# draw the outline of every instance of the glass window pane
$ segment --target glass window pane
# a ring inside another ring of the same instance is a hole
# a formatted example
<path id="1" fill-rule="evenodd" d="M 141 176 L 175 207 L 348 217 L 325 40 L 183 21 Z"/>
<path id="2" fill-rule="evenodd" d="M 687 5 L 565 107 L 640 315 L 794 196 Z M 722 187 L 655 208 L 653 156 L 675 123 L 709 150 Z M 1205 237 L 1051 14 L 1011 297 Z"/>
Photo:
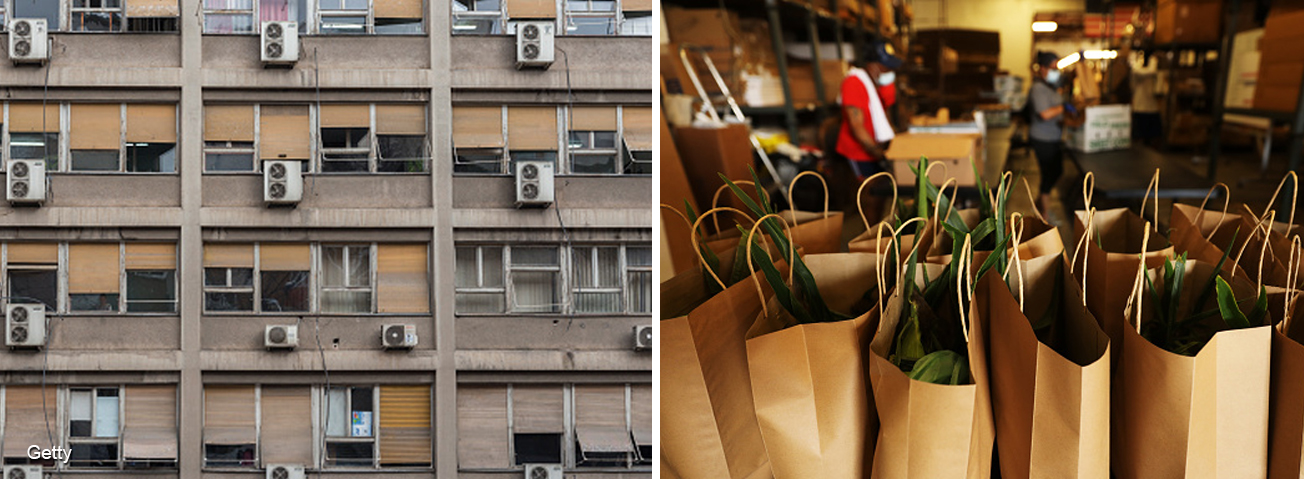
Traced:
<path id="1" fill-rule="evenodd" d="M 206 13 L 204 16 L 204 33 L 251 33 L 255 32 L 253 16 L 248 14 L 220 14 Z"/>
<path id="2" fill-rule="evenodd" d="M 616 292 L 610 293 L 580 293 L 576 292 L 574 296 L 575 300 L 575 311 L 581 313 L 613 313 L 621 311 L 620 304 L 620 293 Z"/>
<path id="3" fill-rule="evenodd" d="M 497 11 L 501 10 L 501 4 L 500 0 L 474 0 L 475 8 L 476 11 Z"/>
<path id="4" fill-rule="evenodd" d="M 456 156 L 454 172 L 461 173 L 501 174 L 503 157 L 501 149 L 474 149 L 463 148 L 454 150 Z"/>
<path id="5" fill-rule="evenodd" d="M 552 247 L 513 247 L 511 253 L 511 261 L 513 266 L 526 266 L 531 265 L 554 266 L 559 264 L 558 255 L 558 248 Z"/>
<path id="6" fill-rule="evenodd" d="M 215 445 L 205 444 L 205 464 L 210 467 L 248 467 L 254 465 L 254 445 Z"/>
<path id="7" fill-rule="evenodd" d="M 102 468 L 117 467 L 118 447 L 117 443 L 110 443 L 108 444 L 71 444 L 71 457 L 68 463 L 70 467 Z"/>
<path id="8" fill-rule="evenodd" d="M 175 270 L 167 270 L 147 271 L 141 270 L 128 270 L 127 275 L 127 312 L 175 312 L 176 298 Z"/>
<path id="9" fill-rule="evenodd" d="M 247 172 L 254 171 L 253 153 L 206 153 L 205 158 L 205 170 L 210 172 L 219 171 L 238 171 Z"/>
<path id="10" fill-rule="evenodd" d="M 253 292 L 240 293 L 234 292 L 209 292 L 205 294 L 205 310 L 214 312 L 229 311 L 243 311 L 247 312 L 253 310 Z"/>
<path id="11" fill-rule="evenodd" d="M 56 169 L 59 155 L 59 135 L 55 133 L 10 133 L 10 159 L 45 159 L 47 164 L 47 170 L 52 171 Z"/>
<path id="12" fill-rule="evenodd" d="M 479 273 L 477 267 L 476 247 L 455 247 L 455 287 L 460 288 L 473 288 L 479 286 Z"/>
<path id="13" fill-rule="evenodd" d="M 340 437 L 346 436 L 349 430 L 347 416 L 348 405 L 347 401 L 348 399 L 345 388 L 331 388 L 326 398 L 327 403 L 325 406 L 328 412 L 327 423 L 327 436 Z"/>
<path id="14" fill-rule="evenodd" d="M 342 466 L 363 466 L 368 467 L 373 465 L 374 450 L 372 443 L 340 442 L 331 442 L 327 441 L 327 461 L 328 465 Z"/>
<path id="15" fill-rule="evenodd" d="M 572 172 L 579 174 L 610 174 L 617 173 L 616 164 L 616 154 L 583 154 L 577 153 L 572 155 Z"/>
<path id="16" fill-rule="evenodd" d="M 624 12 L 624 22 L 621 26 L 621 35 L 642 36 L 651 36 L 654 23 L 653 24 L 651 12 Z"/>
<path id="17" fill-rule="evenodd" d="M 93 293 L 95 294 L 69 294 L 70 311 L 101 311 L 110 312 L 118 310 L 119 294 Z"/>
<path id="18" fill-rule="evenodd" d="M 646 313 L 651 313 L 652 283 L 652 275 L 651 271 L 636 271 L 629 273 L 629 283 L 630 307 L 633 312 Z"/>
<path id="19" fill-rule="evenodd" d="M 245 10 L 252 9 L 253 1 L 255 0 L 205 0 L 204 5 L 206 9 L 217 10 Z"/>
<path id="20" fill-rule="evenodd" d="M 352 246 L 348 248 L 349 252 L 349 286 L 366 286 L 370 285 L 370 246 Z"/>
<path id="21" fill-rule="evenodd" d="M 652 154 L 651 150 L 639 150 L 637 151 L 627 152 L 627 162 L 624 173 L 629 174 L 650 175 L 653 173 Z"/>
<path id="22" fill-rule="evenodd" d="M 368 412 L 373 411 L 373 389 L 370 387 L 353 387 L 351 391 L 351 409 L 353 412 L 366 411 Z"/>
<path id="23" fill-rule="evenodd" d="M 176 151 L 175 144 L 169 143 L 130 143 L 127 149 L 127 172 L 161 172 L 170 173 L 176 171 Z"/>
<path id="24" fill-rule="evenodd" d="M 592 287 L 596 285 L 593 270 L 592 248 L 584 247 L 578 247 L 573 250 L 572 255 L 573 262 L 572 269 L 573 280 L 576 288 Z"/>
<path id="25" fill-rule="evenodd" d="M 421 19 L 413 18 L 376 18 L 374 21 L 374 29 L 376 34 L 419 34 L 423 33 L 423 24 Z"/>
<path id="26" fill-rule="evenodd" d="M 252 278 L 253 274 L 253 270 L 250 268 L 230 268 L 231 276 L 231 286 L 252 286 L 253 282 Z"/>
<path id="27" fill-rule="evenodd" d="M 568 147 L 574 149 L 584 149 L 591 148 L 591 132 L 583 131 L 570 131 L 568 137 Z"/>
<path id="28" fill-rule="evenodd" d="M 533 434 L 515 433 L 513 437 L 515 454 L 514 465 L 518 465 L 538 463 L 561 463 L 562 453 L 562 434 Z"/>
<path id="29" fill-rule="evenodd" d="M 129 17 L 127 20 L 127 31 L 134 32 L 150 32 L 154 33 L 167 32 L 179 32 L 179 23 L 177 17 Z"/>
<path id="30" fill-rule="evenodd" d="M 330 247 L 321 247 L 322 257 L 322 274 L 323 286 L 328 287 L 341 287 L 346 286 L 345 281 L 345 271 L 344 248 L 336 246 Z"/>
<path id="31" fill-rule="evenodd" d="M 501 287 L 504 285 L 503 276 L 503 248 L 496 246 L 482 248 L 482 262 L 484 287 Z"/>
<path id="32" fill-rule="evenodd" d="M 650 247 L 640 247 L 626 246 L 627 262 L 628 266 L 652 266 L 651 257 L 652 255 Z"/>
<path id="33" fill-rule="evenodd" d="M 557 274 L 553 272 L 518 271 L 513 273 L 513 281 L 515 289 L 515 303 L 512 311 L 518 312 L 559 312 L 560 303 L 557 288 Z"/>
<path id="34" fill-rule="evenodd" d="M 593 148 L 615 148 L 615 131 L 595 131 L 593 134 Z"/>
<path id="35" fill-rule="evenodd" d="M 98 389 L 95 401 L 95 430 L 94 437 L 101 438 L 117 437 L 119 429 L 118 413 L 119 411 L 119 400 L 116 389 Z M 112 459 L 117 459 L 115 455 Z"/>
<path id="36" fill-rule="evenodd" d="M 556 163 L 557 155 L 557 151 L 531 151 L 511 150 L 510 157 L 511 162 L 509 171 L 514 172 L 516 167 L 516 162 L 523 161 L 540 161 Z"/>
<path id="37" fill-rule="evenodd" d="M 505 312 L 505 293 L 457 293 L 455 296 L 455 312 L 460 314 L 467 313 L 501 313 Z"/>
<path id="38" fill-rule="evenodd" d="M 614 17 L 604 16 L 599 17 L 577 16 L 571 16 L 566 31 L 567 35 L 611 35 L 615 34 L 615 21 Z"/>
<path id="39" fill-rule="evenodd" d="M 425 140 L 423 136 L 411 135 L 379 135 L 378 144 L 379 159 L 378 170 L 384 172 L 404 172 L 409 173 L 424 172 L 426 159 L 425 148 Z"/>
<path id="40" fill-rule="evenodd" d="M 265 312 L 300 312 L 308 310 L 309 296 L 308 279 L 310 274 L 306 271 L 295 271 L 291 272 L 277 271 L 261 272 L 261 310 Z"/>
<path id="41" fill-rule="evenodd" d="M 70 437 L 91 437 L 92 405 L 92 391 L 88 389 L 77 389 L 70 391 L 70 406 L 69 410 L 70 418 Z"/>
<path id="42" fill-rule="evenodd" d="M 122 31 L 124 26 L 123 21 L 122 14 L 117 12 L 95 12 L 75 11 L 71 13 L 72 27 L 72 31 L 95 32 L 113 32 Z"/>
<path id="43" fill-rule="evenodd" d="M 620 264 L 619 259 L 619 249 L 615 247 L 603 247 L 598 249 L 598 266 L 597 287 L 612 288 L 619 287 Z"/>
<path id="44" fill-rule="evenodd" d="M 42 0 L 12 0 L 13 18 L 43 18 L 47 20 L 48 29 L 51 31 L 59 31 L 61 26 L 59 19 L 60 15 L 60 6 L 58 1 Z"/>
<path id="45" fill-rule="evenodd" d="M 53 270 L 21 270 L 9 269 L 9 302 L 28 302 L 35 301 L 45 304 L 48 310 L 53 310 L 57 304 L 57 272 Z"/>
<path id="46" fill-rule="evenodd" d="M 321 34 L 361 34 L 365 33 L 366 16 L 347 16 L 343 17 L 333 16 L 327 17 L 323 16 L 321 20 L 321 24 L 319 30 Z"/>
<path id="47" fill-rule="evenodd" d="M 323 291 L 321 294 L 321 308 L 322 312 L 331 313 L 366 313 L 371 312 L 371 293 L 368 291 Z"/>
<path id="48" fill-rule="evenodd" d="M 306 16 L 305 0 L 261 0 L 259 3 L 259 16 L 260 22 L 273 21 L 294 21 L 298 22 L 302 33 L 306 24 L 305 20 Z"/>
<path id="49" fill-rule="evenodd" d="M 71 171 L 119 171 L 119 152 L 115 150 L 71 150 Z"/>
<path id="50" fill-rule="evenodd" d="M 452 28 L 452 33 L 462 35 L 481 35 L 502 34 L 501 23 L 497 17 L 492 18 L 488 18 L 480 16 L 465 16 L 455 15 Z"/>
<path id="51" fill-rule="evenodd" d="M 205 286 L 227 286 L 227 268 L 205 268 Z"/>

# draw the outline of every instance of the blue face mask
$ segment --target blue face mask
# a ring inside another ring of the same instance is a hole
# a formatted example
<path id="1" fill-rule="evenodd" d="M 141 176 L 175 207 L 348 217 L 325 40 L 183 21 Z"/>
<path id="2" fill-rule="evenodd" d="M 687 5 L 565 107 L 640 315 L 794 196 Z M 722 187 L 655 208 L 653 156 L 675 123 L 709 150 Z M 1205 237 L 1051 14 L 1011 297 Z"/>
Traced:
<path id="1" fill-rule="evenodd" d="M 1053 69 L 1049 71 L 1048 70 L 1045 80 L 1049 84 L 1053 85 L 1057 84 L 1060 80 L 1061 74 L 1060 70 L 1056 69 Z"/>

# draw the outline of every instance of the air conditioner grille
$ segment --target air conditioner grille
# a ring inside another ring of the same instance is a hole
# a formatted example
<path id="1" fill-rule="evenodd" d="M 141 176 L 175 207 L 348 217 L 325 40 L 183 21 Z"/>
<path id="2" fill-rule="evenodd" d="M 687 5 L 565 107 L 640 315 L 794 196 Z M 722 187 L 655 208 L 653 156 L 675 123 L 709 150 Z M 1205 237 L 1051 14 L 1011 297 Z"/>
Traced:
<path id="1" fill-rule="evenodd" d="M 11 165 L 11 174 L 16 178 L 26 178 L 29 173 L 29 167 L 26 163 L 20 162 L 16 162 Z"/>
<path id="2" fill-rule="evenodd" d="M 540 466 L 536 466 L 531 469 L 530 474 L 530 479 L 549 479 L 549 472 L 546 467 Z"/>
<path id="3" fill-rule="evenodd" d="M 21 57 L 28 56 L 31 52 L 31 45 L 29 41 L 24 39 L 25 40 L 19 40 L 15 43 L 14 48 L 16 55 Z"/>
<path id="4" fill-rule="evenodd" d="M 281 25 L 277 23 L 271 23 L 267 25 L 266 33 L 267 37 L 273 39 L 280 39 L 283 35 L 283 29 Z"/>
<path id="5" fill-rule="evenodd" d="M 28 196 L 29 191 L 29 187 L 27 182 L 23 181 L 17 181 L 12 184 L 11 190 L 13 198 L 24 198 Z"/>
<path id="6" fill-rule="evenodd" d="M 10 339 L 12 343 L 19 344 L 25 343 L 28 339 L 29 336 L 27 327 L 22 325 L 16 325 L 11 328 L 10 333 Z"/>
<path id="7" fill-rule="evenodd" d="M 275 58 L 280 58 L 283 54 L 283 47 L 278 43 L 269 43 L 267 46 L 267 53 L 268 57 Z"/>
<path id="8" fill-rule="evenodd" d="M 285 178 L 287 171 L 285 165 L 281 163 L 272 163 L 269 168 L 269 174 L 273 180 L 282 180 Z"/>
<path id="9" fill-rule="evenodd" d="M 530 40 L 534 40 L 538 39 L 540 34 L 539 28 L 537 25 L 529 24 L 523 27 L 523 35 L 525 39 Z"/>
<path id="10" fill-rule="evenodd" d="M 653 336 L 651 328 L 642 328 L 639 332 L 639 338 L 642 344 L 650 345 L 652 342 L 652 336 Z"/>
<path id="11" fill-rule="evenodd" d="M 540 53 L 538 45 L 534 44 L 527 44 L 523 46 L 523 54 L 527 60 L 528 59 L 532 60 L 538 58 Z"/>
<path id="12" fill-rule="evenodd" d="M 272 198 L 276 199 L 280 199 L 286 197 L 286 186 L 282 183 L 272 183 L 269 187 L 269 193 Z"/>
<path id="13" fill-rule="evenodd" d="M 16 323 L 26 323 L 28 319 L 28 312 L 27 308 L 21 307 L 16 307 L 11 312 L 11 320 Z"/>
<path id="14" fill-rule="evenodd" d="M 535 180 L 538 176 L 538 166 L 531 164 L 527 164 L 522 167 L 522 174 L 523 178 L 529 180 Z"/>
<path id="15" fill-rule="evenodd" d="M 533 184 L 526 184 L 522 186 L 522 195 L 527 199 L 532 200 L 538 198 L 539 194 L 539 190 L 537 185 Z"/>
<path id="16" fill-rule="evenodd" d="M 13 27 L 14 33 L 20 36 L 26 36 L 30 35 L 31 31 L 31 24 L 26 21 L 19 21 L 14 23 Z"/>
<path id="17" fill-rule="evenodd" d="M 405 326 L 400 325 L 392 325 L 385 330 L 385 340 L 387 344 L 394 345 L 402 344 L 406 336 Z"/>
<path id="18" fill-rule="evenodd" d="M 268 333 L 268 338 L 274 343 L 280 344 L 281 343 L 285 343 L 287 338 L 287 333 L 284 327 L 276 327 L 271 329 Z M 282 470 L 285 468 L 277 468 Z"/>

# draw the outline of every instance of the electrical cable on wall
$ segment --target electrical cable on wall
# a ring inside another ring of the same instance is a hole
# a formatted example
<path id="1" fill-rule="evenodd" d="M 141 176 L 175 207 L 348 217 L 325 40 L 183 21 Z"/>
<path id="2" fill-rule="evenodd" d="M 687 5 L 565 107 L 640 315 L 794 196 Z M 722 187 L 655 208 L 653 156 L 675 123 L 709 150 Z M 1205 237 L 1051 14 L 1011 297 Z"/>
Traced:
<path id="1" fill-rule="evenodd" d="M 46 319 L 44 326 L 46 344 L 42 346 L 42 353 L 41 386 L 42 412 L 49 444 L 53 447 L 57 444 L 54 440 L 50 422 L 46 392 L 47 384 L 49 347 L 48 342 L 52 336 L 53 322 Z M 62 316 L 57 309 L 36 298 L 25 296 L 0 296 L 0 300 L 2 300 L 7 304 L 14 300 L 28 301 L 44 305 L 47 311 L 54 311 L 55 319 L 62 320 Z M 60 472 L 56 467 L 54 474 L 58 477 L 62 477 Z"/>
<path id="2" fill-rule="evenodd" d="M 555 48 L 562 53 L 565 67 L 567 90 L 567 113 L 566 117 L 567 125 L 567 151 L 569 151 L 569 136 L 572 124 L 574 99 L 571 81 L 570 71 L 567 52 L 559 47 Z M 553 199 L 553 207 L 559 224 L 563 234 L 563 240 L 566 246 L 566 250 L 568 254 L 573 254 L 573 250 L 568 230 L 560 212 L 561 207 L 559 201 L 560 195 L 555 195 Z M 561 305 L 564 312 L 570 313 L 570 295 L 562 295 L 565 299 Z M 574 315 L 568 315 L 567 330 L 574 319 Z"/>

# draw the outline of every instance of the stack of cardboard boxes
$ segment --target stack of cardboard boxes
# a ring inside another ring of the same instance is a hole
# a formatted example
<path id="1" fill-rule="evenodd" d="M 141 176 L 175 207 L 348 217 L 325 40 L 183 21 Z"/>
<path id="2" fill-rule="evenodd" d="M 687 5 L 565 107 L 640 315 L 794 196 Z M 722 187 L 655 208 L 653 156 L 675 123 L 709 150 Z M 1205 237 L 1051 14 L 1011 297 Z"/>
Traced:
<path id="1" fill-rule="evenodd" d="M 1223 17 L 1222 0 L 1159 0 L 1156 13 L 1154 39 L 1156 44 L 1209 44 L 1219 42 Z"/>
<path id="2" fill-rule="evenodd" d="M 1304 73 L 1304 26 L 1304 6 L 1297 6 L 1293 8 L 1274 7 L 1267 19 L 1259 48 L 1261 56 L 1254 98 L 1254 108 L 1290 112 L 1295 110 Z"/>

